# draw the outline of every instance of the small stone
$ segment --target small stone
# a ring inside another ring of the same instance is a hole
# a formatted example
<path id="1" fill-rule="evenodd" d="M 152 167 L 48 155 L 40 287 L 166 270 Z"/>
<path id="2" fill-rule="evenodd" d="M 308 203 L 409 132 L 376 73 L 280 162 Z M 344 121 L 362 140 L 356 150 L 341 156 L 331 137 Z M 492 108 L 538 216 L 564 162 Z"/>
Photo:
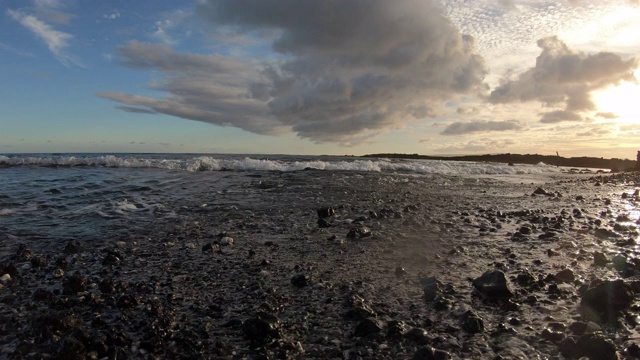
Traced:
<path id="1" fill-rule="evenodd" d="M 256 317 L 245 320 L 242 325 L 242 330 L 245 336 L 248 340 L 257 341 L 264 341 L 270 338 L 277 337 L 277 332 L 276 328 L 277 322 L 267 321 L 270 319 L 263 319 L 259 317 Z"/>
<path id="2" fill-rule="evenodd" d="M 292 277 L 291 280 L 292 285 L 299 288 L 305 287 L 309 285 L 309 281 L 307 277 L 303 274 L 299 274 Z"/>
<path id="3" fill-rule="evenodd" d="M 546 328 L 542 331 L 541 336 L 542 338 L 549 341 L 558 343 L 564 339 L 564 335 L 561 331 L 556 331 Z"/>
<path id="4" fill-rule="evenodd" d="M 380 332 L 382 330 L 380 326 L 376 320 L 370 319 L 363 319 L 357 326 L 355 330 L 355 336 L 363 337 Z"/>
<path id="5" fill-rule="evenodd" d="M 336 212 L 334 207 L 325 207 L 325 208 L 321 208 L 317 209 L 317 214 L 319 218 L 325 218 L 334 216 Z"/>
<path id="6" fill-rule="evenodd" d="M 407 273 L 405 269 L 403 267 L 399 266 L 395 268 L 395 275 L 398 277 L 403 277 L 407 275 Z"/>
<path id="7" fill-rule="evenodd" d="M 475 279 L 472 284 L 477 291 L 489 300 L 506 299 L 510 298 L 514 296 L 513 292 L 510 288 L 504 273 L 498 270 L 491 270 L 486 272 L 481 276 Z"/>
<path id="8" fill-rule="evenodd" d="M 7 285 L 11 280 L 12 279 L 10 274 L 6 273 L 0 277 L 0 283 Z"/>
<path id="9" fill-rule="evenodd" d="M 368 227 L 364 226 L 356 228 L 352 228 L 347 234 L 347 238 L 356 239 L 360 238 L 369 237 L 372 235 L 371 231 Z"/>
<path id="10" fill-rule="evenodd" d="M 234 241 L 234 239 L 228 236 L 227 236 L 220 238 L 220 244 L 224 246 L 228 246 L 233 245 Z"/>
<path id="11" fill-rule="evenodd" d="M 463 323 L 462 324 L 462 328 L 466 331 L 473 334 L 483 332 L 485 328 L 484 329 L 484 324 L 483 319 L 471 311 L 468 311 L 463 314 L 462 319 Z"/>
<path id="12" fill-rule="evenodd" d="M 594 265 L 598 267 L 602 267 L 606 266 L 609 261 L 604 253 L 596 251 L 593 255 Z"/>
<path id="13" fill-rule="evenodd" d="M 403 321 L 395 320 L 390 320 L 392 321 L 387 322 L 387 337 L 394 338 L 398 338 L 402 336 L 405 330 L 405 325 Z"/>
<path id="14" fill-rule="evenodd" d="M 405 333 L 404 336 L 407 339 L 419 345 L 424 345 L 428 344 L 430 340 L 427 334 L 426 330 L 425 330 L 421 328 L 412 328 L 412 329 Z"/>
<path id="15" fill-rule="evenodd" d="M 113 253 L 108 253 L 104 258 L 102 262 L 103 265 L 108 266 L 116 266 L 120 264 L 121 260 L 119 256 L 117 254 Z"/>
<path id="16" fill-rule="evenodd" d="M 436 297 L 440 294 L 442 290 L 443 284 L 434 277 L 430 277 L 422 281 L 422 283 L 424 286 L 423 290 L 424 294 L 425 301 L 429 302 L 434 301 Z"/>
<path id="17" fill-rule="evenodd" d="M 524 235 L 527 235 L 531 234 L 532 231 L 530 227 L 526 226 L 522 226 L 519 230 L 520 233 Z"/>
<path id="18" fill-rule="evenodd" d="M 575 281 L 575 276 L 574 272 L 570 269 L 564 269 L 556 274 L 555 276 L 557 280 L 562 281 L 560 282 L 570 283 Z"/>
<path id="19" fill-rule="evenodd" d="M 627 259 L 625 256 L 621 255 L 617 255 L 612 258 L 613 267 L 617 270 L 619 271 L 623 271 L 627 266 Z"/>
<path id="20" fill-rule="evenodd" d="M 52 274 L 54 278 L 58 278 L 58 279 L 63 277 L 64 275 L 64 270 L 60 269 L 62 268 L 58 268 L 54 270 Z"/>
<path id="21" fill-rule="evenodd" d="M 86 277 L 76 274 L 68 277 L 64 279 L 63 284 L 63 295 L 73 295 L 79 292 L 85 291 L 87 287 L 88 281 Z"/>
<path id="22" fill-rule="evenodd" d="M 544 189 L 540 187 L 539 187 L 531 194 L 534 195 L 544 195 L 548 196 L 552 195 L 552 194 L 548 192 Z"/>

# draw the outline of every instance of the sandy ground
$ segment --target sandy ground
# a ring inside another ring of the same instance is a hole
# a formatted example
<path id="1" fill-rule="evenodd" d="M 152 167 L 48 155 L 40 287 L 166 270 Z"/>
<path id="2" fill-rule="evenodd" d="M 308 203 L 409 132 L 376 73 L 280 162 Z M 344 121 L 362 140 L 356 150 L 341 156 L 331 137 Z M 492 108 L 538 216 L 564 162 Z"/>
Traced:
<path id="1" fill-rule="evenodd" d="M 638 239 L 637 173 L 608 176 L 568 175 L 542 182 L 537 178 L 518 181 L 490 178 L 474 179 L 375 174 L 341 174 L 307 171 L 283 175 L 273 174 L 258 184 L 262 193 L 254 203 L 241 206 L 183 206 L 180 221 L 160 222 L 155 227 L 101 244 L 76 241 L 54 246 L 44 243 L 4 243 L 6 256 L 0 261 L 0 358 L 19 359 L 179 358 L 262 359 L 468 359 L 592 358 L 599 359 L 632 358 L 639 355 L 636 330 L 640 309 L 635 292 L 640 290 L 640 267 Z M 490 270 L 505 276 L 505 285 L 495 280 L 490 291 L 477 279 Z"/>

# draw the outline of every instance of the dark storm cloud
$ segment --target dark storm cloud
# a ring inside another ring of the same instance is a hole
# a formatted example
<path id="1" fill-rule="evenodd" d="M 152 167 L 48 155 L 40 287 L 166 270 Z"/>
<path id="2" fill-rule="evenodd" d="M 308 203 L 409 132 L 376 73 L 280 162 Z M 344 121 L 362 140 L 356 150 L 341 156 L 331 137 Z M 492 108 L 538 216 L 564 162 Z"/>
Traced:
<path id="1" fill-rule="evenodd" d="M 506 121 L 484 121 L 462 122 L 455 122 L 446 127 L 441 133 L 443 135 L 458 135 L 483 132 L 500 131 L 519 130 L 524 127 L 516 120 L 508 120 Z"/>
<path id="2" fill-rule="evenodd" d="M 482 57 L 473 53 L 473 38 L 463 35 L 442 15 L 441 8 L 432 0 L 320 0 L 310 1 L 288 0 L 209 0 L 201 3 L 196 10 L 217 30 L 257 37 L 263 34 L 279 60 L 261 64 L 251 60 L 213 55 L 180 54 L 164 47 L 133 42 L 120 50 L 121 63 L 132 68 L 159 71 L 167 77 L 163 83 L 153 87 L 168 93 L 162 100 L 116 93 L 103 93 L 104 97 L 132 106 L 149 108 L 157 112 L 215 124 L 233 126 L 259 133 L 273 133 L 285 127 L 306 138 L 319 142 L 353 143 L 370 137 L 387 129 L 402 126 L 405 122 L 434 115 L 433 109 L 444 99 L 456 93 L 475 92 L 482 88 L 485 69 Z"/>
<path id="3" fill-rule="evenodd" d="M 625 60 L 618 55 L 606 52 L 588 55 L 573 51 L 564 43 L 554 36 L 540 39 L 537 44 L 542 50 L 541 54 L 536 58 L 536 66 L 521 74 L 516 80 L 507 81 L 492 92 L 488 100 L 493 103 L 503 103 L 537 101 L 549 106 L 565 106 L 564 110 L 543 114 L 541 122 L 548 123 L 563 121 L 575 121 L 581 119 L 579 112 L 595 110 L 596 106 L 591 97 L 591 91 L 618 84 L 622 81 L 636 81 L 632 71 L 638 67 L 638 61 L 634 58 Z"/>

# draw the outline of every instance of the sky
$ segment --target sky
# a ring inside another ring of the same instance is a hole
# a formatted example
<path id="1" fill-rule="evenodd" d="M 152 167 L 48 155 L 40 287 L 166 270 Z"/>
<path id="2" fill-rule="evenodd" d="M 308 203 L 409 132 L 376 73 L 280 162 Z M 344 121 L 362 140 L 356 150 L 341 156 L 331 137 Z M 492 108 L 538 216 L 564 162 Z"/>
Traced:
<path id="1" fill-rule="evenodd" d="M 634 159 L 640 143 L 640 0 L 393 0 L 126 0 L 0 0 L 0 153 L 109 152 L 151 152 L 361 155 L 375 153 L 413 153 L 433 155 L 528 153 L 627 158 Z"/>

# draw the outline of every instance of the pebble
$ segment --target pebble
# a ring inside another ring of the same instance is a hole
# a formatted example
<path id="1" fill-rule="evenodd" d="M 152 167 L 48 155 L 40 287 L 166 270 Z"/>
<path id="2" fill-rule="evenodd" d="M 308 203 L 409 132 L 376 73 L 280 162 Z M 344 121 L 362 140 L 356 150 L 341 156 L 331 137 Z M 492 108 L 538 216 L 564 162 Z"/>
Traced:
<path id="1" fill-rule="evenodd" d="M 358 337 L 363 337 L 377 333 L 381 331 L 382 329 L 378 322 L 373 319 L 363 319 L 356 327 L 354 335 Z"/>

